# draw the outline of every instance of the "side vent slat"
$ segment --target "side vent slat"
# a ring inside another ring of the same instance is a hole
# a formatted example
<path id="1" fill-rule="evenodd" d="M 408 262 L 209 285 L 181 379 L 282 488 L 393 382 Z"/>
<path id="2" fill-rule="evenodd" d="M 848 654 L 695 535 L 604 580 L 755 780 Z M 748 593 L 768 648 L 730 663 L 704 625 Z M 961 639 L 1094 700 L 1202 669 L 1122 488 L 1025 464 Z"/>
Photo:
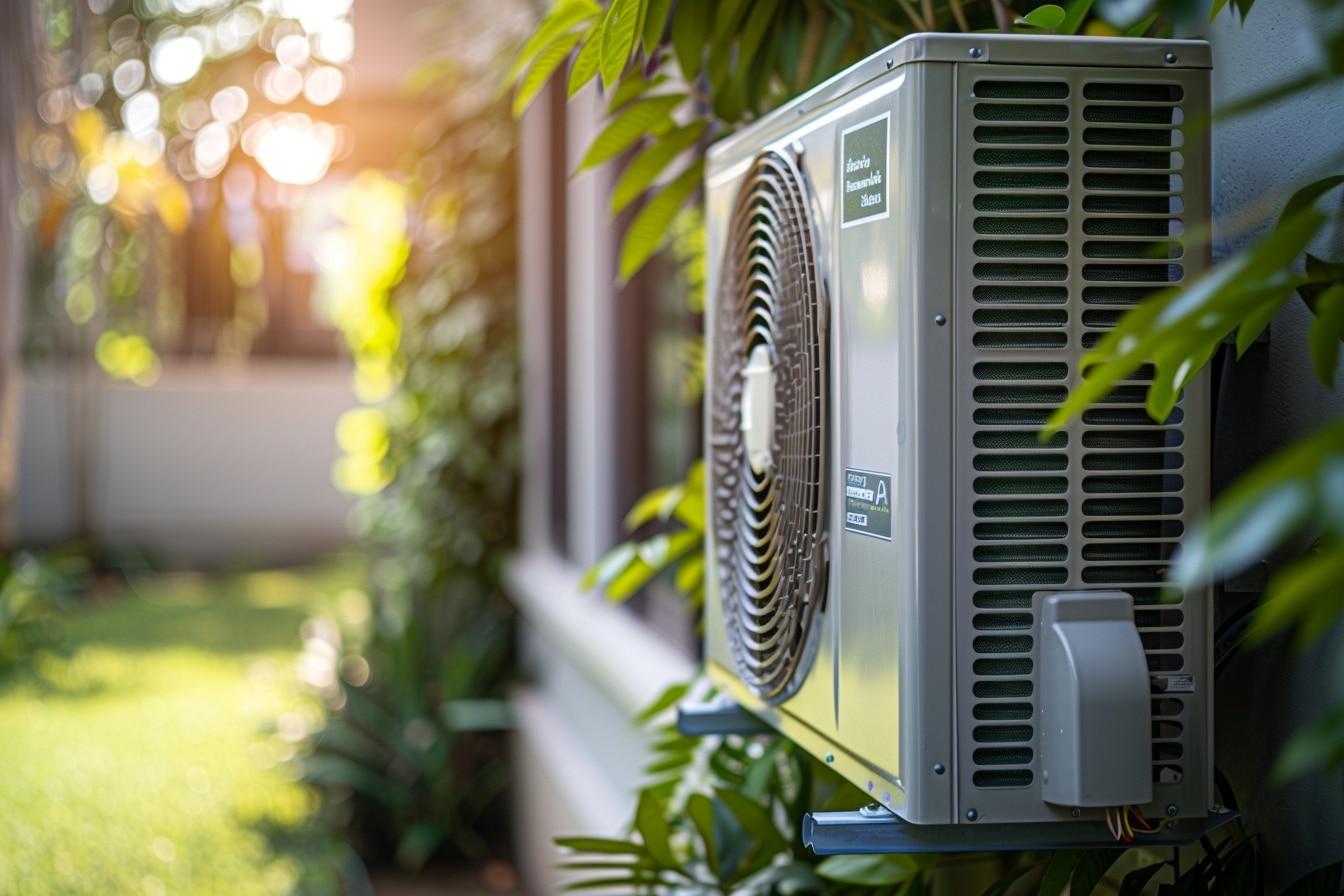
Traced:
<path id="1" fill-rule="evenodd" d="M 1105 81 L 1084 84 L 1083 141 L 1089 147 L 1082 157 L 1083 210 L 1082 277 L 1082 348 L 1094 347 L 1124 312 L 1159 288 L 1184 282 L 1185 267 L 1172 261 L 1184 257 L 1181 134 L 1183 91 L 1178 85 Z M 1131 593 L 1139 605 L 1157 605 L 1175 541 L 1185 530 L 1179 517 L 1184 511 L 1183 442 L 1184 410 L 1179 406 L 1163 424 L 1150 419 L 1142 406 L 1153 371 L 1147 368 L 1083 415 L 1081 470 L 1076 473 L 1083 497 L 1082 584 L 1086 587 L 1113 587 Z M 1178 600 L 1159 611 L 1137 611 L 1136 620 L 1152 672 L 1177 671 L 1182 665 L 1183 617 Z M 1181 726 L 1153 724 L 1153 780 L 1158 783 L 1178 782 L 1183 775 Z M 1181 714 L 1180 699 L 1154 700 L 1154 718 Z"/>
<path id="2" fill-rule="evenodd" d="M 1063 586 L 1069 578 L 1068 434 L 1059 433 L 1042 442 L 1038 429 L 1068 395 L 1071 370 L 1067 360 L 1071 261 L 1069 199 L 1049 193 L 1074 186 L 1070 166 L 1077 161 L 1066 148 L 1070 128 L 1044 124 L 980 125 L 974 129 L 974 220 L 972 343 L 977 359 L 972 368 L 973 493 L 982 499 L 974 502 L 973 602 L 973 718 L 985 722 L 1031 721 L 1036 712 L 1031 674 L 1035 622 L 1032 593 Z M 994 724 L 975 727 L 972 738 L 983 746 L 974 750 L 972 784 L 985 788 L 1021 788 L 1036 781 L 1033 726 L 1026 724 Z M 1067 122 L 1069 107 L 1048 102 L 1070 99 L 1071 87 L 1062 80 L 976 81 L 974 116 L 981 121 Z"/>
<path id="3" fill-rule="evenodd" d="M 1161 424 L 1148 417 L 1144 404 L 1154 371 L 1145 365 L 1063 431 L 1042 442 L 1038 430 L 1084 374 L 1072 359 L 1098 343 L 1128 309 L 1159 289 L 1185 281 L 1183 91 L 1178 85 L 1138 80 L 1069 80 L 1044 76 L 1015 80 L 989 77 L 972 83 L 974 127 L 967 128 L 971 213 L 961 230 L 971 272 L 970 315 L 971 380 L 960 394 L 969 397 L 973 452 L 961 472 L 971 499 L 971 557 L 969 608 L 958 611 L 973 628 L 970 696 L 974 720 L 971 785 L 987 789 L 1031 787 L 1039 774 L 1032 721 L 1039 712 L 1032 681 L 1038 591 L 1115 588 L 1131 594 L 1140 608 L 1135 618 L 1154 679 L 1183 669 L 1186 619 L 1180 601 L 1166 603 L 1164 579 L 1177 540 L 1184 532 L 1186 469 L 1183 405 Z M 1158 783 L 1179 782 L 1184 774 L 1184 700 L 1153 687 L 1153 780 Z"/>

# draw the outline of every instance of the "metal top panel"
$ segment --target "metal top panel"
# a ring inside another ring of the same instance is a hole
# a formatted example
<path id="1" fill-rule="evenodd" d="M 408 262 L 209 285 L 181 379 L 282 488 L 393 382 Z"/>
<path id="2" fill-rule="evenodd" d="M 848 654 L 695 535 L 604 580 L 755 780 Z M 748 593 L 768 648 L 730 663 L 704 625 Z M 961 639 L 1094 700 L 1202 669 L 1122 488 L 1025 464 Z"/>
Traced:
<path id="1" fill-rule="evenodd" d="M 833 102 L 884 75 L 897 72 L 904 66 L 920 62 L 1044 65 L 1131 68 L 1212 69 L 1211 47 L 1206 41 L 1196 41 L 1047 35 L 919 33 L 907 36 L 850 67 L 763 117 L 752 125 L 714 144 L 707 152 L 710 172 L 733 163 L 741 153 L 755 154 L 766 143 L 772 142 L 792 127 L 799 117 Z"/>

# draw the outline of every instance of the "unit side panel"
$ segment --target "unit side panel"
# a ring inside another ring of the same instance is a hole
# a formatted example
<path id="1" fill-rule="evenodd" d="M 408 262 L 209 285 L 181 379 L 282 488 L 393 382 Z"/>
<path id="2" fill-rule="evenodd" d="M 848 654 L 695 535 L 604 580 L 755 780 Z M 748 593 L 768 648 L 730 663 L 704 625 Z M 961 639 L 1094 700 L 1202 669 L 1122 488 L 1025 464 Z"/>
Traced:
<path id="1" fill-rule="evenodd" d="M 1039 663 L 1041 598 L 1052 591 L 1117 589 L 1130 593 L 1151 676 L 1153 802 L 1142 810 L 1152 819 L 1174 804 L 1180 816 L 1204 815 L 1210 806 L 1209 696 L 1209 598 L 1205 592 L 1164 600 L 1161 583 L 1180 538 L 1208 501 L 1208 385 L 1201 379 L 1188 388 L 1172 416 L 1160 425 L 1147 417 L 1143 401 L 1154 370 L 1145 368 L 1046 441 L 1038 435 L 1049 414 L 1081 383 L 1080 357 L 1097 345 L 1123 312 L 1159 288 L 1190 283 L 1207 268 L 1207 253 L 1185 235 L 1200 232 L 1207 216 L 1207 145 L 1183 123 L 1207 110 L 1207 72 L 1172 70 L 960 65 L 957 75 L 955 334 L 956 346 L 953 599 L 956 609 L 958 818 L 989 822 L 1071 820 L 1071 810 L 1041 801 Z M 1084 809 L 1079 818 L 1101 820 L 1101 811 Z"/>
<path id="2" fill-rule="evenodd" d="M 907 569 L 899 595 L 901 700 L 906 709 L 902 717 L 900 774 L 906 786 L 909 820 L 945 824 L 953 822 L 955 778 L 950 771 L 955 765 L 952 568 L 952 437 L 953 329 L 947 322 L 953 313 L 953 118 L 948 98 L 953 96 L 954 64 L 929 63 L 915 67 L 923 74 L 923 88 L 899 108 L 902 137 L 915 142 L 909 151 L 915 164 L 898 180 L 907 194 L 907 208 L 916 225 L 908 252 L 902 292 L 910 297 L 909 321 L 898 347 L 908 388 L 899 395 L 904 432 L 897 433 L 909 530 L 904 558 Z"/>

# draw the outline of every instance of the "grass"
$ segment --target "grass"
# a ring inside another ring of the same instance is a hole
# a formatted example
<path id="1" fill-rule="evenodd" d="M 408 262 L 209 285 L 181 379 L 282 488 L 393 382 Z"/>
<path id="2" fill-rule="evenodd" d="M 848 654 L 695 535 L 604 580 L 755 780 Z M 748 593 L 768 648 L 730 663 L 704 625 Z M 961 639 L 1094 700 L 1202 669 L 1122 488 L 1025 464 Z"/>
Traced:
<path id="1" fill-rule="evenodd" d="M 315 796 L 296 782 L 295 746 L 321 719 L 321 709 L 299 680 L 300 630 L 310 615 L 367 612 L 367 604 L 347 584 L 361 579 L 351 563 L 339 562 L 300 573 L 272 572 L 211 578 L 184 574 L 137 577 L 123 594 L 82 607 L 64 618 L 58 643 L 31 656 L 0 679 L 0 894 L 281 894 L 334 893 L 340 888 L 336 868 L 344 853 L 317 822 Z"/>

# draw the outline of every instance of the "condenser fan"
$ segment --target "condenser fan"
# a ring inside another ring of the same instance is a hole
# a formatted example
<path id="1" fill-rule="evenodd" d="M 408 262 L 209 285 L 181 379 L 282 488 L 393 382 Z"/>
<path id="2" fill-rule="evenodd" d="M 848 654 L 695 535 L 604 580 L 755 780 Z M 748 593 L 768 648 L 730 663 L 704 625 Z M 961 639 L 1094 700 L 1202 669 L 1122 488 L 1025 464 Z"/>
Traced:
<path id="1" fill-rule="evenodd" d="M 742 679 L 760 699 L 785 700 L 803 680 L 812 651 L 812 620 L 826 593 L 828 557 L 825 520 L 826 408 L 826 297 L 817 263 L 815 235 L 806 181 L 797 158 L 771 151 L 759 154 L 736 199 L 714 319 L 711 469 L 713 514 L 722 604 L 728 637 Z"/>

